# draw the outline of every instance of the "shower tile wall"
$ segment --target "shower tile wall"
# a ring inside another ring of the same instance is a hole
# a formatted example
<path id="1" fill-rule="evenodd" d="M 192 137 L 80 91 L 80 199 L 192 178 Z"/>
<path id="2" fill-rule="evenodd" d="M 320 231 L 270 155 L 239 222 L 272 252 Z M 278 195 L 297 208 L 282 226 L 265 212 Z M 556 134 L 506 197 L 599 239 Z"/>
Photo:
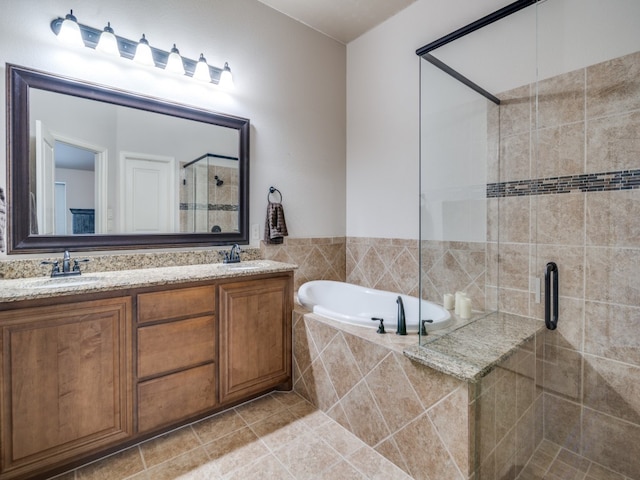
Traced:
<path id="1" fill-rule="evenodd" d="M 543 303 L 536 303 L 528 278 L 543 277 L 546 262 L 557 262 L 560 282 L 559 322 L 557 331 L 547 331 L 541 365 L 544 389 L 544 438 L 630 478 L 640 478 L 640 98 L 640 52 L 538 82 L 538 115 L 535 110 L 535 84 L 501 94 L 500 183 L 488 184 L 489 224 L 499 224 L 499 232 L 490 233 L 489 258 L 498 260 L 498 275 L 487 277 L 489 288 L 497 288 L 500 311 L 541 318 L 545 317 Z"/>
<path id="2" fill-rule="evenodd" d="M 210 232 L 214 226 L 218 225 L 223 232 L 238 231 L 238 209 L 239 187 L 238 168 L 210 165 L 203 163 L 190 167 L 193 171 L 193 177 L 188 173 L 185 183 L 181 184 L 179 189 L 180 201 L 180 224 L 181 232 Z M 219 177 L 224 183 L 217 187 L 215 176 Z"/>

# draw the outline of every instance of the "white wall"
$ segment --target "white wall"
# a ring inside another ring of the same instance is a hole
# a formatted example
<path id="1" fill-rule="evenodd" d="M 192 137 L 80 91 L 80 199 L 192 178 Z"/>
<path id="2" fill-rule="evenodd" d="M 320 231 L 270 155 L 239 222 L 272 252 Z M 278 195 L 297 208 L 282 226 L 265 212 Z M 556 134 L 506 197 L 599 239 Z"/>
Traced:
<path id="1" fill-rule="evenodd" d="M 419 154 L 419 58 L 414 54 L 418 48 L 512 2 L 508 0 L 419 0 L 379 26 L 347 45 L 347 236 L 418 239 L 419 192 L 418 174 Z M 566 0 L 541 3 L 536 36 L 535 11 L 521 12 L 503 24 L 498 23 L 455 42 L 455 47 L 439 49 L 438 55 L 472 79 L 491 92 L 500 92 L 536 79 L 535 56 L 538 49 L 540 79 L 636 51 L 640 32 L 637 23 L 640 13 L 640 2 L 633 0 L 603 1 Z"/>
<path id="2" fill-rule="evenodd" d="M 183 0 L 177 3 L 172 0 L 116 0 L 71 4 L 61 0 L 13 0 L 0 17 L 0 88 L 2 105 L 6 105 L 5 90 L 5 62 L 17 64 L 186 104 L 249 118 L 251 122 L 251 193 L 250 222 L 263 224 L 268 188 L 272 184 L 282 191 L 290 236 L 298 237 L 340 236 L 345 234 L 345 105 L 346 47 L 254 0 Z M 60 45 L 49 26 L 52 19 L 65 15 L 71 6 L 80 22 L 101 29 L 109 20 L 117 34 L 136 40 L 144 32 L 152 45 L 168 50 L 175 42 L 183 55 L 196 59 L 202 51 L 211 65 L 222 66 L 226 60 L 234 73 L 235 91 L 228 95 L 220 93 L 213 85 L 200 85 L 188 79 L 176 79 L 157 69 L 138 68 L 126 60 L 105 60 L 90 49 L 73 50 Z M 0 186 L 6 188 L 5 117 L 3 113 L 0 117 Z"/>
<path id="3" fill-rule="evenodd" d="M 418 239 L 419 197 L 419 57 L 414 53 L 418 48 L 497 9 L 509 4 L 510 0 L 419 0 L 379 26 L 347 45 L 347 236 Z"/>

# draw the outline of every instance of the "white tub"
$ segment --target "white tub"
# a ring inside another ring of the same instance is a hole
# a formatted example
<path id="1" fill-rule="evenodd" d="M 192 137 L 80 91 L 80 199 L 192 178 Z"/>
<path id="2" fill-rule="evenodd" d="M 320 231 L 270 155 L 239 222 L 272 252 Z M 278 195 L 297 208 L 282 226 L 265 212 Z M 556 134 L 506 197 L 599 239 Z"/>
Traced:
<path id="1" fill-rule="evenodd" d="M 316 313 L 344 323 L 372 328 L 378 328 L 379 322 L 370 320 L 375 317 L 384 319 L 384 325 L 387 333 L 395 333 L 397 326 L 397 314 L 398 306 L 396 302 L 397 296 L 401 297 L 404 305 L 407 333 L 418 333 L 419 298 L 386 291 L 372 289 L 342 282 L 323 280 L 306 282 L 298 289 L 298 302 L 303 306 Z M 445 328 L 452 323 L 453 319 L 448 311 L 439 305 L 421 299 L 421 319 L 432 319 L 434 323 L 425 323 L 426 330 L 430 331 Z"/>

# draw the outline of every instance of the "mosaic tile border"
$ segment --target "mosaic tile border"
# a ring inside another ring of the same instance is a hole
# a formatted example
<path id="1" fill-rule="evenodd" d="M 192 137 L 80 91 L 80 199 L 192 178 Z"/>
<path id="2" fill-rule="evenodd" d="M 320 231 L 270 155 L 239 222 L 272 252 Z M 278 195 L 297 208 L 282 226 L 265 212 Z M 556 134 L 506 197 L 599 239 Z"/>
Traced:
<path id="1" fill-rule="evenodd" d="M 635 189 L 640 188 L 640 169 L 576 175 L 561 176 L 545 178 L 492 183 L 488 183 L 486 192 L 487 198 L 492 198 L 566 193 L 623 190 Z"/>
<path id="2" fill-rule="evenodd" d="M 179 209 L 182 211 L 204 210 L 213 211 L 238 211 L 240 207 L 236 204 L 214 204 L 192 203 L 180 203 Z"/>

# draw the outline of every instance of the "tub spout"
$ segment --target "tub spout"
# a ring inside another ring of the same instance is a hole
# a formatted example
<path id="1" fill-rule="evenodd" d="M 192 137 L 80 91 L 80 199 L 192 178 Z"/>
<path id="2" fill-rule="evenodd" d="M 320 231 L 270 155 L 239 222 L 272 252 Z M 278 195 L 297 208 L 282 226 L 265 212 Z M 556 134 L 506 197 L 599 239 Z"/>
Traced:
<path id="1" fill-rule="evenodd" d="M 403 302 L 401 296 L 398 296 L 396 302 L 398 306 L 397 321 L 397 328 L 396 335 L 407 335 L 406 328 L 406 321 L 404 307 Z"/>

